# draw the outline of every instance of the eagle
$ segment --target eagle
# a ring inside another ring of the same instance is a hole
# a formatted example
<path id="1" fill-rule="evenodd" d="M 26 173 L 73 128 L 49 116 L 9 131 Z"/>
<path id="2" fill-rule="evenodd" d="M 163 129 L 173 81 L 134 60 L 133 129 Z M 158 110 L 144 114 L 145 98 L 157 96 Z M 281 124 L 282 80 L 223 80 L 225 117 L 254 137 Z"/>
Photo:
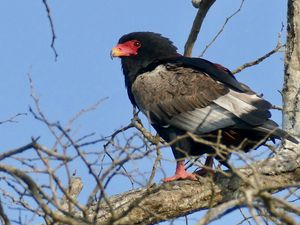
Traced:
<path id="1" fill-rule="evenodd" d="M 132 104 L 144 113 L 159 135 L 167 142 L 171 143 L 172 151 L 177 163 L 175 175 L 163 180 L 167 182 L 182 179 L 197 180 L 196 175 L 186 171 L 184 162 L 187 157 L 208 154 L 206 165 L 212 166 L 212 155 L 224 165 L 229 168 L 228 161 L 231 152 L 216 153 L 216 148 L 210 143 L 218 143 L 230 149 L 237 149 L 247 152 L 262 145 L 268 140 L 281 139 L 287 139 L 297 144 L 297 140 L 282 130 L 278 126 L 270 117 L 271 104 L 253 91 L 246 85 L 238 81 L 229 69 L 201 58 L 185 57 L 178 53 L 176 48 L 170 40 L 157 33 L 151 32 L 132 32 L 121 37 L 116 46 L 111 49 L 111 57 L 120 57 L 128 95 Z M 201 138 L 205 142 L 200 142 L 186 133 Z"/>

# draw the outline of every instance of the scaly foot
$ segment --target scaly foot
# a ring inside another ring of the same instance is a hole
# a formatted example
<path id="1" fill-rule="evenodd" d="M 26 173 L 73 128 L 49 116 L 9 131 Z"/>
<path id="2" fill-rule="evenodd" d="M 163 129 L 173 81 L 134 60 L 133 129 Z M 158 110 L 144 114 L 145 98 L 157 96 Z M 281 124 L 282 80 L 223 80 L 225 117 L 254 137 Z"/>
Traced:
<path id="1" fill-rule="evenodd" d="M 169 182 L 177 180 L 197 180 L 197 178 L 195 174 L 189 173 L 185 170 L 184 161 L 185 160 L 180 160 L 182 161 L 178 161 L 177 163 L 175 175 L 164 179 L 163 181 L 165 182 Z"/>
<path id="2" fill-rule="evenodd" d="M 178 173 L 173 176 L 165 178 L 163 181 L 165 182 L 169 182 L 177 180 L 191 180 L 195 181 L 197 180 L 197 176 L 195 174 L 189 173 L 185 171 L 185 173 L 182 173 L 178 174 Z"/>

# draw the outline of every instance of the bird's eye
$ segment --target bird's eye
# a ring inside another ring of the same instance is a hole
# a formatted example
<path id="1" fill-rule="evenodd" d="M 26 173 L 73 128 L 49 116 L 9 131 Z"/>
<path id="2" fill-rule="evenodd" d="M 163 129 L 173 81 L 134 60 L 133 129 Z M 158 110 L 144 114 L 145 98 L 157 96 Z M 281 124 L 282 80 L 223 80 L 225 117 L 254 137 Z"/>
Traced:
<path id="1" fill-rule="evenodd" d="M 135 41 L 134 44 L 134 46 L 139 48 L 141 45 L 142 44 L 138 41 Z"/>

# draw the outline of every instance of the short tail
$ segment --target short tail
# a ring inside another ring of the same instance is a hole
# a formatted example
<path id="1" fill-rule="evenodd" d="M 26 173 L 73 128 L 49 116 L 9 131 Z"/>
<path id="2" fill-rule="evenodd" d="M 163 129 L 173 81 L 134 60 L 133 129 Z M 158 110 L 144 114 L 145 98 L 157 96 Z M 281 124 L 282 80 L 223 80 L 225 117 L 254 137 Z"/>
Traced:
<path id="1" fill-rule="evenodd" d="M 294 143 L 295 144 L 299 144 L 299 141 L 294 137 L 285 131 L 277 127 L 279 126 L 275 123 L 275 122 L 271 120 L 267 120 L 264 124 L 256 128 L 256 130 L 263 132 L 270 135 L 271 138 L 282 139 L 282 140 L 285 139 L 290 141 Z"/>

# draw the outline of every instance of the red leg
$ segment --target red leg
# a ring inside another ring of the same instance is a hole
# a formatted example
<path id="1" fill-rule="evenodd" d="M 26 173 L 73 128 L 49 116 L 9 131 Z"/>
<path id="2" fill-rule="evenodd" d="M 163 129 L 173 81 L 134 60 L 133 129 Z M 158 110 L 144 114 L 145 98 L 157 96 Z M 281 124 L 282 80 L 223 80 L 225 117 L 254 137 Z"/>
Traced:
<path id="1" fill-rule="evenodd" d="M 212 168 L 213 162 L 213 158 L 212 156 L 208 156 L 206 159 L 204 167 L 205 166 L 206 168 L 203 168 L 194 172 L 194 174 L 197 174 L 199 176 L 203 176 L 209 173 L 213 173 L 212 171 L 207 168 L 211 168 Z"/>
<path id="2" fill-rule="evenodd" d="M 169 182 L 177 180 L 197 180 L 196 175 L 191 173 L 189 173 L 185 170 L 184 161 L 185 160 L 182 160 L 177 162 L 176 171 L 174 176 L 170 177 L 164 179 L 164 182 Z"/>

